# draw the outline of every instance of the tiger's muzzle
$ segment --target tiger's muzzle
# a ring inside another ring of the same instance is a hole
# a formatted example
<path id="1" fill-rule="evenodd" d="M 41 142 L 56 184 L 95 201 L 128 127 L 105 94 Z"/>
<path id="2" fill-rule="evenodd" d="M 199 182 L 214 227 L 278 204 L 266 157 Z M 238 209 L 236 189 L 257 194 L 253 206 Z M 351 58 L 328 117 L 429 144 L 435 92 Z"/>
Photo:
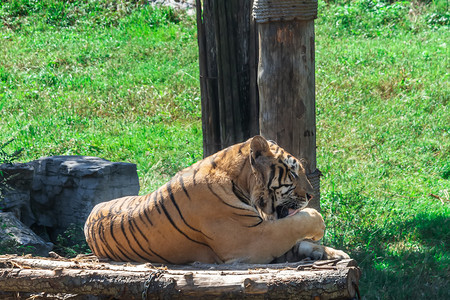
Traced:
<path id="1" fill-rule="evenodd" d="M 290 198 L 285 201 L 281 204 L 276 207 L 277 218 L 280 219 L 290 216 L 294 215 L 295 214 L 307 206 L 309 202 L 313 197 L 313 196 L 307 193 L 306 192 L 305 197 L 294 198 Z"/>

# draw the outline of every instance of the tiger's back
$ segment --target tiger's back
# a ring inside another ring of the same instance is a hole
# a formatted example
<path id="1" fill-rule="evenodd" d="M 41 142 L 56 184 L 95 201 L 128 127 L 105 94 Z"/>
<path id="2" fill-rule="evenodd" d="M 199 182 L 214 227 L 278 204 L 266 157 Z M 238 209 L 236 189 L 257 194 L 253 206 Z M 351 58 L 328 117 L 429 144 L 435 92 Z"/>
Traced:
<path id="1" fill-rule="evenodd" d="M 187 261 L 195 261 L 222 262 L 209 243 L 212 239 L 202 231 L 202 224 L 205 220 L 205 216 L 215 217 L 213 212 L 217 212 L 217 207 L 224 203 L 218 194 L 222 193 L 221 188 L 217 188 L 228 174 L 223 174 L 218 164 L 226 162 L 226 155 L 233 157 L 242 153 L 245 147 L 230 147 L 179 172 L 167 183 L 151 194 L 140 196 L 129 196 L 101 203 L 95 206 L 88 218 L 85 225 L 85 231 L 86 239 L 94 254 L 100 257 L 105 257 L 119 261 L 131 261 L 171 263 L 183 263 Z M 246 210 L 249 208 L 237 203 L 238 209 Z"/>
<path id="2" fill-rule="evenodd" d="M 197 260 L 199 255 L 211 262 L 220 262 L 215 256 L 206 242 L 207 237 L 198 229 L 184 218 L 182 211 L 185 207 L 182 197 L 178 196 L 176 201 L 172 189 L 176 189 L 171 182 L 152 193 L 144 196 L 130 196 L 98 204 L 93 210 L 88 219 L 85 226 L 86 239 L 94 254 L 100 257 L 106 257 L 118 261 L 158 262 L 163 263 L 180 263 Z M 185 241 L 179 242 L 184 237 Z"/>

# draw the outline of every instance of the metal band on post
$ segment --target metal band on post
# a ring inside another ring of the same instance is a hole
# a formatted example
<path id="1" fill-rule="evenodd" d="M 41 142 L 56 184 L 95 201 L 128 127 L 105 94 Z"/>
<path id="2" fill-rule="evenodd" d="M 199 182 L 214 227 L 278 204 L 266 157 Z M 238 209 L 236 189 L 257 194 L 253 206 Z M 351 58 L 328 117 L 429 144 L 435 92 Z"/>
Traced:
<path id="1" fill-rule="evenodd" d="M 281 21 L 304 20 L 309 20 L 317 18 L 318 0 L 305 0 L 301 1 L 297 0 L 279 0 L 275 1 L 271 0 L 255 0 L 253 7 L 253 15 L 257 23 L 263 23 L 273 21 Z"/>
<path id="2" fill-rule="evenodd" d="M 307 177 L 313 187 L 316 192 L 316 195 L 313 195 L 317 198 L 320 199 L 320 176 L 322 176 L 322 174 L 319 169 L 316 169 L 315 171 L 309 174 L 307 174 Z"/>

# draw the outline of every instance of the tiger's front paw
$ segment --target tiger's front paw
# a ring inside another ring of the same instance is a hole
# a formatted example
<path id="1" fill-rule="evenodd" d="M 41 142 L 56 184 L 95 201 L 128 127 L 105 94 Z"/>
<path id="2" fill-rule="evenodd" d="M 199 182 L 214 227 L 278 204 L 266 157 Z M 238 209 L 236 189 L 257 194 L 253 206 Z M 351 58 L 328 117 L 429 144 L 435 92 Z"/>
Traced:
<path id="1" fill-rule="evenodd" d="M 307 233 L 306 231 L 305 239 L 310 239 L 315 241 L 319 240 L 324 236 L 325 228 L 325 224 L 322 216 L 317 210 L 310 208 L 306 208 L 297 213 L 300 217 L 305 217 L 307 220 L 305 226 L 306 229 L 307 227 Z"/>
<path id="2" fill-rule="evenodd" d="M 307 212 L 311 215 L 312 221 L 310 225 L 310 232 L 311 236 L 308 238 L 315 241 L 320 240 L 324 236 L 325 228 L 325 224 L 322 216 L 317 210 L 310 208 L 306 208 Z"/>

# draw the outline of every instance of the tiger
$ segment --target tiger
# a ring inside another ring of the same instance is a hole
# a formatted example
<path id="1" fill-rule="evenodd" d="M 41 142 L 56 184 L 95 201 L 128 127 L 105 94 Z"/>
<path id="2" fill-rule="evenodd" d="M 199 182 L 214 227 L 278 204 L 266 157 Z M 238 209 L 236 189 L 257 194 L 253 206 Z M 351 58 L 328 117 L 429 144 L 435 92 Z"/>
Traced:
<path id="1" fill-rule="evenodd" d="M 93 253 L 99 257 L 119 261 L 162 263 L 166 264 L 211 263 L 249 263 L 262 264 L 285 259 L 292 261 L 305 257 L 316 259 L 349 258 L 345 252 L 311 242 L 323 239 L 325 227 L 324 220 L 317 210 L 305 207 L 314 195 L 314 189 L 306 177 L 304 164 L 275 143 L 257 135 L 244 142 L 233 145 L 210 156 L 177 173 L 171 180 L 150 194 L 141 196 L 129 196 L 97 204 L 90 213 L 84 227 L 86 240 Z"/>

